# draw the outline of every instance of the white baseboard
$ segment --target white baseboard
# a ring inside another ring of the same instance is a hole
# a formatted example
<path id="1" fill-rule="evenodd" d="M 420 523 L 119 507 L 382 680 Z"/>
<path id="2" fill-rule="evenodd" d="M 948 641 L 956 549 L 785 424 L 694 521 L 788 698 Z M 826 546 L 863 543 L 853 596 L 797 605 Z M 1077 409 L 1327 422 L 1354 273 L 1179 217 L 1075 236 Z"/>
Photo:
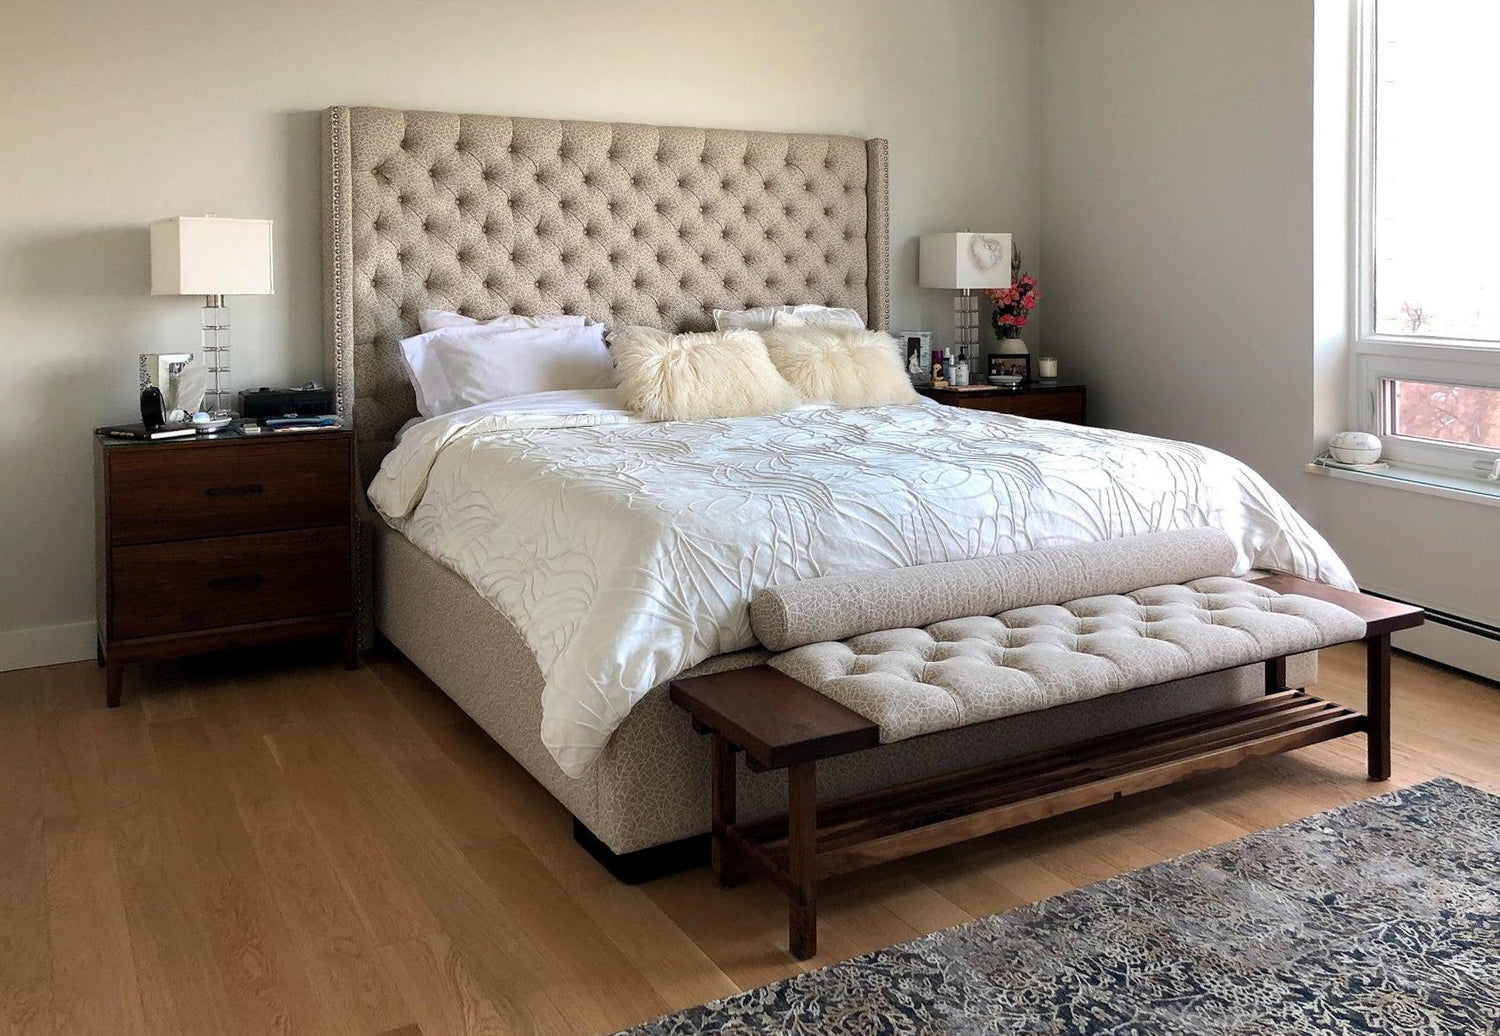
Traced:
<path id="1" fill-rule="evenodd" d="M 96 623 L 87 622 L 12 630 L 0 630 L 0 672 L 91 659 L 96 656 Z"/>
<path id="2" fill-rule="evenodd" d="M 1394 647 L 1500 683 L 1500 642 L 1478 635 L 1430 621 L 1421 627 L 1395 634 L 1392 638 Z"/>

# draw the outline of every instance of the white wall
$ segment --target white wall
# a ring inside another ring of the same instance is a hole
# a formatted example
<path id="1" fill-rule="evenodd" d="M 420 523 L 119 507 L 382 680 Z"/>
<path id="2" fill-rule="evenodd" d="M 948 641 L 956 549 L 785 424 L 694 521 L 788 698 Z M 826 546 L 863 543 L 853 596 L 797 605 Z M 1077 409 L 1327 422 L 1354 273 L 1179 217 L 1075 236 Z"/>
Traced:
<path id="1" fill-rule="evenodd" d="M 136 353 L 194 345 L 198 302 L 147 296 L 146 222 L 162 216 L 208 212 L 273 218 L 277 235 L 277 296 L 232 300 L 238 387 L 321 378 L 317 113 L 329 104 L 369 104 L 457 111 L 885 136 L 890 140 L 894 325 L 947 331 L 948 300 L 915 287 L 915 235 L 964 227 L 1009 230 L 1035 256 L 1039 219 L 1037 16 L 1032 0 L 817 0 L 606 2 L 295 0 L 229 3 L 61 0 L 12 9 L 0 41 L 0 330 L 0 377 L 10 400 L 0 411 L 0 669 L 89 655 L 92 642 L 92 519 L 89 427 L 133 415 Z"/>
<path id="2" fill-rule="evenodd" d="M 1491 623 L 1500 623 L 1500 510 L 1330 479 L 1302 470 L 1326 431 L 1345 425 L 1341 337 L 1344 179 L 1338 110 L 1321 109 L 1314 134 L 1314 5 L 1303 0 L 1051 0 L 1043 6 L 1043 249 L 1047 260 L 1048 350 L 1089 384 L 1091 413 L 1106 424 L 1204 443 L 1251 463 L 1314 522 L 1368 587 Z M 1320 56 L 1347 39 L 1347 0 L 1318 0 Z M 1465 665 L 1457 655 L 1434 649 L 1436 656 Z"/>

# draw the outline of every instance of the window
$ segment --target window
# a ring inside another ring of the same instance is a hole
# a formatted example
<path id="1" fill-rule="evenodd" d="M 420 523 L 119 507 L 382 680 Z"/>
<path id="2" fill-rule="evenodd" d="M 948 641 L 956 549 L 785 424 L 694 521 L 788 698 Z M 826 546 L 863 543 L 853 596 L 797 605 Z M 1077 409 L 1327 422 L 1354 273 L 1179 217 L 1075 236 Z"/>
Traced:
<path id="1" fill-rule="evenodd" d="M 1362 0 L 1360 30 L 1357 185 L 1358 206 L 1355 284 L 1354 412 L 1364 426 L 1382 436 L 1390 459 L 1467 472 L 1491 466 L 1500 448 L 1500 119 L 1500 3 L 1495 0 Z"/>

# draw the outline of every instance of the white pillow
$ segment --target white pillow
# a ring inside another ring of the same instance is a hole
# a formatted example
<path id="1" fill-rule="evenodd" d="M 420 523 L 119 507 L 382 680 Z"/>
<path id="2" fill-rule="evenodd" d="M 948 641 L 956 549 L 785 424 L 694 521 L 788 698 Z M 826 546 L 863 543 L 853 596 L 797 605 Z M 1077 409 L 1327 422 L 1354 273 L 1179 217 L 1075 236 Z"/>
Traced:
<path id="1" fill-rule="evenodd" d="M 787 308 L 773 315 L 772 327 L 792 327 L 821 326 L 852 330 L 864 329 L 864 321 L 854 309 L 807 305 L 800 305 Z"/>
<path id="2" fill-rule="evenodd" d="M 595 324 L 586 326 L 497 329 L 489 327 L 438 331 L 429 346 L 446 386 L 433 402 L 438 414 L 514 396 L 567 389 L 600 389 L 614 386 L 613 365 L 604 344 L 604 325 Z"/>
<path id="3" fill-rule="evenodd" d="M 611 349 L 625 406 L 648 420 L 667 421 L 762 415 L 790 410 L 803 402 L 770 361 L 760 335 L 747 329 L 677 334 L 638 325 L 613 332 Z"/>
<path id="4" fill-rule="evenodd" d="M 399 346 L 403 363 L 414 389 L 419 415 L 429 418 L 455 409 L 447 404 L 452 394 L 439 364 L 431 349 L 440 333 L 453 334 L 481 333 L 503 330 L 518 330 L 542 327 L 580 327 L 589 325 L 587 319 L 580 316 L 527 317 L 506 315 L 484 322 L 446 311 L 428 310 L 419 314 L 419 324 L 423 329 L 422 333 L 402 340 Z"/>
<path id="5" fill-rule="evenodd" d="M 542 327 L 573 326 L 583 326 L 589 322 L 586 317 L 579 315 L 526 316 L 511 314 L 506 314 L 483 320 L 448 311 L 436 310 L 426 310 L 419 313 L 419 326 L 421 333 L 445 328 L 482 326 L 500 329 L 520 329 Z"/>
<path id="6" fill-rule="evenodd" d="M 808 323 L 829 324 L 860 329 L 865 325 L 857 310 L 810 304 L 767 306 L 743 310 L 712 310 L 716 328 L 721 331 L 736 328 L 746 328 L 758 331 L 763 331 L 775 325 L 777 318 L 796 317 Z"/>
<path id="7" fill-rule="evenodd" d="M 848 407 L 866 407 L 920 402 L 922 397 L 915 391 L 905 368 L 899 343 L 886 333 L 872 330 L 809 325 L 798 327 L 774 327 L 762 334 L 770 358 L 784 378 L 809 401 L 826 402 Z"/>

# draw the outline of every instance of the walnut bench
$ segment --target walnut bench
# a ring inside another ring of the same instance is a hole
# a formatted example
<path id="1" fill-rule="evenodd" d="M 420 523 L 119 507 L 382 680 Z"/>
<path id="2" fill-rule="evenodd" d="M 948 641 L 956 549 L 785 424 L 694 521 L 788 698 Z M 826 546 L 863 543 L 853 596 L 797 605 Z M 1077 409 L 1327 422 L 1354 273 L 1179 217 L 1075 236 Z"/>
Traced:
<path id="1" fill-rule="evenodd" d="M 1148 572 L 1169 574 L 1233 566 L 1224 544 L 1173 533 L 1114 541 L 1102 566 L 1089 548 L 1031 552 L 983 561 L 1010 567 L 980 601 L 930 591 L 958 573 L 907 570 L 906 583 L 866 579 L 864 596 L 844 582 L 812 621 L 793 615 L 796 594 L 751 608 L 757 634 L 773 648 L 798 643 L 760 666 L 672 682 L 670 696 L 711 739 L 712 868 L 722 887 L 731 886 L 745 863 L 766 873 L 790 897 L 789 939 L 792 955 L 805 960 L 816 953 L 816 893 L 818 880 L 1167 784 L 1182 778 L 1359 732 L 1368 734 L 1368 776 L 1379 781 L 1390 777 L 1390 633 L 1422 624 L 1421 609 L 1284 575 L 1249 581 L 1202 575 L 1127 593 L 1119 588 Z M 815 785 L 817 761 L 960 725 L 990 722 L 1019 712 L 1254 663 L 1265 665 L 1267 694 L 1252 703 L 1204 712 L 1018 759 L 819 805 Z M 1357 640 L 1367 647 L 1367 704 L 1362 714 L 1284 685 L 1288 655 Z M 786 816 L 744 825 L 736 821 L 735 754 L 741 750 L 752 770 L 787 769 L 788 807 Z M 930 620 L 831 641 L 800 642 L 802 638 L 884 622 L 893 616 Z M 1162 547 L 1214 555 L 1163 565 Z M 1080 580 L 1107 588 L 1103 595 L 1072 598 Z M 995 602 L 1012 603 L 1019 594 L 1025 605 L 984 614 Z M 977 606 L 981 609 L 952 621 L 930 619 Z M 1038 580 L 1019 578 L 1016 566 L 1031 566 Z M 829 581 L 821 580 L 812 592 L 827 595 Z M 1070 693 L 1048 696 L 1059 685 Z"/>

